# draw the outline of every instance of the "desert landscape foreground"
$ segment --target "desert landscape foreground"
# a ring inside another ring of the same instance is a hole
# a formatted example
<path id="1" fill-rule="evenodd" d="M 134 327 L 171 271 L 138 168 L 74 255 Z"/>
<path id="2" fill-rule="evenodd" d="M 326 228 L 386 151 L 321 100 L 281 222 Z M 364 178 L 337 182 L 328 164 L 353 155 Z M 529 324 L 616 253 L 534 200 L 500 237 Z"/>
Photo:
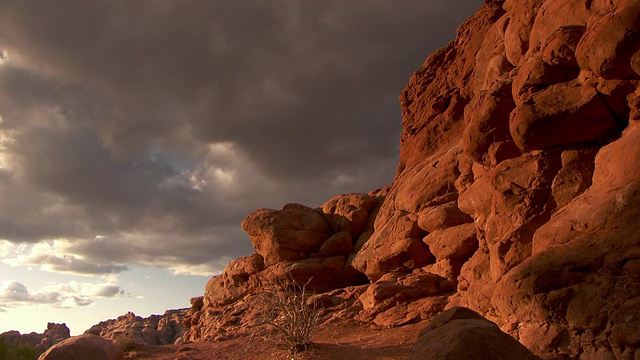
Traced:
<path id="1" fill-rule="evenodd" d="M 88 331 L 117 343 L 134 345 L 113 356 L 131 359 L 284 359 L 293 356 L 264 342 L 260 318 L 264 283 L 289 276 L 316 294 L 307 300 L 322 309 L 310 350 L 296 354 L 294 358 L 327 359 L 340 356 L 349 359 L 640 359 L 640 70 L 640 2 L 636 0 L 487 0 L 477 13 L 460 26 L 455 40 L 429 57 L 414 74 L 400 97 L 403 113 L 400 157 L 394 183 L 366 194 L 339 194 L 317 208 L 288 203 L 279 210 L 259 209 L 247 216 L 241 226 L 249 235 L 256 253 L 231 261 L 222 274 L 211 277 L 202 296 L 191 298 L 191 308 L 150 320 L 138 319 L 132 314 Z M 44 352 L 40 360 L 62 359 L 49 354 L 64 341 Z M 492 350 L 489 338 L 503 346 Z M 509 334 L 513 344 L 501 337 Z"/>

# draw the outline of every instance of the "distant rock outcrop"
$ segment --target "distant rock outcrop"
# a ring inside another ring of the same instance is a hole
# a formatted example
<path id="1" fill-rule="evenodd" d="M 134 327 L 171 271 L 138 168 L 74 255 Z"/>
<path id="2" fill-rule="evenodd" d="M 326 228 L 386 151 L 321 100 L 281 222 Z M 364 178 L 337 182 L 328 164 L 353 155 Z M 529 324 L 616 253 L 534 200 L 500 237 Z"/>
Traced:
<path id="1" fill-rule="evenodd" d="M 289 273 L 300 283 L 309 282 L 331 311 L 387 327 L 430 318 L 446 308 L 460 305 L 473 309 L 538 354 L 576 358 L 629 359 L 640 354 L 640 162 L 640 3 L 636 0 L 487 0 L 477 13 L 460 26 L 455 40 L 429 57 L 414 74 L 400 97 L 403 113 L 400 159 L 393 184 L 369 194 L 341 194 L 315 209 L 293 203 L 280 210 L 256 210 L 241 223 L 255 247 L 254 255 L 232 261 L 222 274 L 210 279 L 203 297 L 195 299 L 185 319 L 188 340 L 214 339 L 250 325 L 251 302 L 263 279 Z"/>
<path id="2" fill-rule="evenodd" d="M 152 315 L 146 318 L 138 316 L 131 312 L 114 319 L 103 321 L 93 326 L 84 333 L 87 334 L 93 334 L 112 341 L 116 344 L 125 346 L 134 345 L 164 345 L 173 344 L 177 339 L 181 339 L 183 334 L 187 329 L 183 327 L 182 320 L 188 309 L 180 309 L 176 310 L 168 310 L 162 315 Z"/>
<path id="3" fill-rule="evenodd" d="M 49 323 L 47 325 L 47 329 L 41 334 L 33 332 L 28 334 L 21 334 L 17 331 L 10 331 L 0 334 L 0 338 L 3 338 L 6 343 L 11 346 L 22 345 L 32 346 L 41 354 L 55 344 L 70 337 L 70 330 L 65 324 Z"/>

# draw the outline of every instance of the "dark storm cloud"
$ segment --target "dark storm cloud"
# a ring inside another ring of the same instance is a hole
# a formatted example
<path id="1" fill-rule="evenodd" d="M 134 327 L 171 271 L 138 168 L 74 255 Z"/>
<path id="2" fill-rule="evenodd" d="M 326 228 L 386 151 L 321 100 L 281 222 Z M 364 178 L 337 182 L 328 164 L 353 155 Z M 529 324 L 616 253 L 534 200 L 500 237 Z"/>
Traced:
<path id="1" fill-rule="evenodd" d="M 270 0 L 266 1 L 45 1 L 0 1 L 0 95 L 0 238 L 19 243 L 58 238 L 69 239 L 68 251 L 104 265 L 128 263 L 197 265 L 207 263 L 218 268 L 221 260 L 249 253 L 250 244 L 237 225 L 244 216 L 258 207 L 278 207 L 293 200 L 316 207 L 337 193 L 371 190 L 391 182 L 397 161 L 400 126 L 398 96 L 411 74 L 429 54 L 454 37 L 456 27 L 479 7 L 482 1 L 393 0 L 311 1 Z"/>

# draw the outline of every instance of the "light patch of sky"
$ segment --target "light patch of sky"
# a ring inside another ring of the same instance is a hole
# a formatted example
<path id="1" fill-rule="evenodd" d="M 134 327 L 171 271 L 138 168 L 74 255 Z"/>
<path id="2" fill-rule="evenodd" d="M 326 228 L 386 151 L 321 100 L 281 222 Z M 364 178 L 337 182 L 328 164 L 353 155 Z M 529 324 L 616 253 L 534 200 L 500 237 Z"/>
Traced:
<path id="1" fill-rule="evenodd" d="M 132 267 L 127 271 L 116 276 L 102 277 L 98 276 L 90 277 L 68 274 L 52 273 L 28 267 L 12 267 L 0 261 L 0 284 L 9 281 L 15 281 L 24 285 L 31 291 L 35 292 L 53 284 L 77 282 L 92 282 L 99 284 L 115 282 L 124 289 L 124 295 L 111 298 L 92 297 L 93 303 L 87 306 L 71 307 L 66 308 L 55 307 L 50 304 L 9 304 L 0 302 L 0 333 L 11 330 L 17 330 L 23 333 L 36 332 L 40 333 L 45 330 L 48 322 L 66 323 L 69 327 L 72 335 L 78 335 L 101 321 L 112 319 L 131 311 L 140 316 L 147 317 L 153 314 L 161 314 L 168 309 L 187 308 L 191 297 L 203 295 L 205 285 L 209 276 L 178 275 L 166 269 L 141 267 Z"/>
<path id="2" fill-rule="evenodd" d="M 8 153 L 8 148 L 15 144 L 16 140 L 15 140 L 10 132 L 1 128 L 0 129 L 0 170 L 8 167 L 9 160 Z M 4 121 L 0 115 L 0 127 Z"/>
<path id="3" fill-rule="evenodd" d="M 167 188 L 177 186 L 182 186 L 189 187 L 195 190 L 202 191 L 208 186 L 213 185 L 218 189 L 221 188 L 228 189 L 233 186 L 238 170 L 232 167 L 219 165 L 219 163 L 226 164 L 238 163 L 240 156 L 235 151 L 232 143 L 228 142 L 210 143 L 209 150 L 208 159 L 199 163 L 195 163 L 183 159 L 179 159 L 177 155 L 163 150 L 159 147 L 154 147 L 149 158 L 153 161 L 166 161 L 175 170 L 177 174 L 164 180 L 159 186 L 162 188 Z"/>

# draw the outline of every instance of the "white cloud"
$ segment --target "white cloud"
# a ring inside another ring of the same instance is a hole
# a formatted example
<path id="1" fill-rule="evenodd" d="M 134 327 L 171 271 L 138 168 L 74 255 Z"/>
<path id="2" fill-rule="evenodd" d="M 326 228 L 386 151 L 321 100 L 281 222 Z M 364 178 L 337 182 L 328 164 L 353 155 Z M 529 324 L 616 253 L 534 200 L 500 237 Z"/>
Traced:
<path id="1" fill-rule="evenodd" d="M 3 282 L 0 288 L 0 301 L 2 301 L 4 306 L 12 307 L 28 305 L 38 305 L 62 308 L 69 308 L 87 306 L 92 305 L 95 297 L 106 298 L 112 298 L 119 297 L 124 295 L 124 291 L 119 285 L 111 283 L 93 283 L 72 281 L 67 283 L 56 283 L 45 285 L 41 289 L 33 291 L 28 289 L 25 285 L 14 280 Z"/>

